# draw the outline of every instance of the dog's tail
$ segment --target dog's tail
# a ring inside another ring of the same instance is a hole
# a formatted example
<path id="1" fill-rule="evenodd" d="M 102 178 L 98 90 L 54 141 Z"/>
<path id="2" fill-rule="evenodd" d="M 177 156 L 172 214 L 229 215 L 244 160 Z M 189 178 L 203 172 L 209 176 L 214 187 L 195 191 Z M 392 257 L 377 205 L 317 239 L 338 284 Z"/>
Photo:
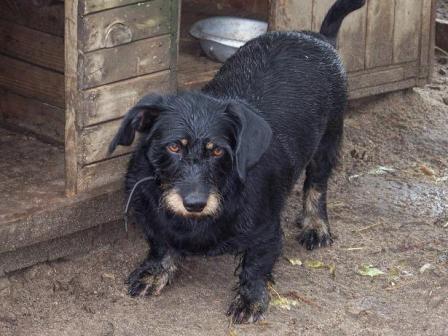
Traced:
<path id="1" fill-rule="evenodd" d="M 321 34 L 326 37 L 333 46 L 336 47 L 336 42 L 338 33 L 340 29 L 342 23 L 346 16 L 352 12 L 364 6 L 367 0 L 337 0 L 330 9 L 327 14 L 322 24 L 320 31 Z"/>

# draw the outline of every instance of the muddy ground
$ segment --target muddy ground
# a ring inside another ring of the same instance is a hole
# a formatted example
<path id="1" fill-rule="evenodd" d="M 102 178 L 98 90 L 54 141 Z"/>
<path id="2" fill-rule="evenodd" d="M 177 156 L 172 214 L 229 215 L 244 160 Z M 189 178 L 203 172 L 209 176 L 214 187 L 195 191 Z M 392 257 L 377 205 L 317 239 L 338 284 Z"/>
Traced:
<path id="1" fill-rule="evenodd" d="M 285 234 L 284 256 L 294 260 L 298 259 L 305 265 L 293 265 L 282 257 L 275 269 L 276 283 L 272 292 L 273 299 L 278 303 L 279 295 L 291 306 L 272 305 L 264 321 L 255 325 L 231 326 L 224 314 L 231 299 L 236 279 L 233 274 L 236 263 L 233 257 L 203 258 L 190 258 L 186 260 L 175 283 L 167 288 L 161 296 L 141 299 L 127 297 L 123 279 L 145 255 L 146 247 L 142 238 L 124 239 L 85 255 L 38 265 L 0 279 L 0 335 L 94 335 L 374 335 L 448 335 L 448 99 L 447 58 L 439 55 L 433 84 L 426 88 L 406 91 L 352 103 L 346 121 L 346 132 L 342 163 L 332 180 L 329 205 L 332 227 L 336 239 L 332 247 L 309 252 L 300 247 L 295 239 L 299 230 L 295 223 L 300 211 L 300 184 L 296 188 L 285 211 L 283 223 Z M 372 278 L 356 273 L 363 264 L 372 265 L 384 273 Z M 336 267 L 333 275 L 328 268 L 312 268 L 316 260 Z"/>

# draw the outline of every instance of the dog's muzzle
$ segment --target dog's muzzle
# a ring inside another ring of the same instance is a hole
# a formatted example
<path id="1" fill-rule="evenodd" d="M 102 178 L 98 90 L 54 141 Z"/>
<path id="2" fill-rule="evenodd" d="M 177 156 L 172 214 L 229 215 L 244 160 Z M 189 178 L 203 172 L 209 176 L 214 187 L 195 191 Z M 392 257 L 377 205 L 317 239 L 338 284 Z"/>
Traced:
<path id="1" fill-rule="evenodd" d="M 211 192 L 207 194 L 195 193 L 190 193 L 183 198 L 176 189 L 171 189 L 164 194 L 163 198 L 165 206 L 167 209 L 180 216 L 189 218 L 194 217 L 211 217 L 218 214 L 220 206 L 220 196 L 215 192 Z"/>

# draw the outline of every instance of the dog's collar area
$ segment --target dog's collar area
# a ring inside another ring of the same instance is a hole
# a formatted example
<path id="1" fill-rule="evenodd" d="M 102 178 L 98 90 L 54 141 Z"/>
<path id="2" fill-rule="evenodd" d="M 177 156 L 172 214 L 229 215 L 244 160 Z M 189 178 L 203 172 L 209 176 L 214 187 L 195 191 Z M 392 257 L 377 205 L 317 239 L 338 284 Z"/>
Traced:
<path id="1" fill-rule="evenodd" d="M 137 181 L 134 185 L 128 198 L 124 212 L 123 217 L 124 215 L 124 220 L 125 230 L 126 234 L 128 231 L 128 215 L 130 204 L 131 204 L 134 193 L 138 186 L 142 183 L 151 180 L 153 180 L 157 177 L 153 176 L 148 176 Z"/>

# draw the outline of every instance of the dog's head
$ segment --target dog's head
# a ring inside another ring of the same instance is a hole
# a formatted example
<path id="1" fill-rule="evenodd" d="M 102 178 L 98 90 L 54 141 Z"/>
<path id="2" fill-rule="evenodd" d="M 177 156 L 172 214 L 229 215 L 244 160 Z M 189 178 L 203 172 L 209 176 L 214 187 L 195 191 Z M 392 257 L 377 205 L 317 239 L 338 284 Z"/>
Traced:
<path id="1" fill-rule="evenodd" d="M 132 144 L 136 131 L 141 132 L 146 158 L 154 168 L 164 191 L 162 203 L 166 209 L 180 216 L 198 218 L 217 215 L 221 207 L 222 192 L 231 178 L 238 178 L 244 183 L 248 170 L 257 163 L 270 144 L 272 133 L 268 123 L 250 106 L 242 101 L 220 100 L 201 93 L 184 93 L 170 96 L 148 95 L 141 99 L 126 115 L 115 137 L 110 145 L 109 152 L 113 152 L 118 145 L 128 146 Z"/>

